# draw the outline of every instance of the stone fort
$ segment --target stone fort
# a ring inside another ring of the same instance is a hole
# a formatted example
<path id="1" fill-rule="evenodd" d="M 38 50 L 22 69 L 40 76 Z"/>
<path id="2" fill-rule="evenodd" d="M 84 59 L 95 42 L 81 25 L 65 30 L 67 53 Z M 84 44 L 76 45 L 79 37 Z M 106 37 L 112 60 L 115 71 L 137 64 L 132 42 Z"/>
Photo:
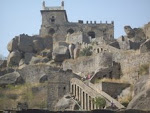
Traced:
<path id="1" fill-rule="evenodd" d="M 71 34 L 79 32 L 81 32 L 83 38 L 81 42 L 89 43 L 90 41 L 89 37 L 92 39 L 96 38 L 98 39 L 102 39 L 110 41 L 114 39 L 114 24 L 113 20 L 111 23 L 96 23 L 96 21 L 92 22 L 92 21 L 84 23 L 83 20 L 79 20 L 78 22 L 69 22 L 67 16 L 66 10 L 64 8 L 64 1 L 62 1 L 61 4 L 61 6 L 57 7 L 49 7 L 45 6 L 45 2 L 43 2 L 43 9 L 41 10 L 42 18 L 42 23 L 40 31 L 40 36 L 43 37 L 47 36 L 48 35 L 53 36 L 53 42 L 65 41 L 67 39 L 65 39 L 67 34 Z"/>
<path id="2" fill-rule="evenodd" d="M 132 28 L 129 26 L 125 26 L 124 28 L 126 35 L 121 37 L 117 39 L 114 39 L 114 22 L 109 23 L 105 22 L 105 23 L 100 22 L 92 21 L 83 22 L 83 20 L 79 20 L 78 22 L 69 22 L 67 16 L 66 10 L 64 8 L 64 1 L 62 1 L 60 6 L 56 7 L 47 7 L 43 1 L 43 7 L 41 11 L 42 19 L 42 24 L 38 35 L 30 36 L 26 34 L 20 34 L 19 36 L 15 36 L 8 44 L 7 48 L 10 53 L 6 61 L 0 61 L 0 86 L 5 86 L 10 84 L 39 83 L 46 86 L 39 86 L 33 89 L 43 89 L 36 92 L 37 98 L 43 97 L 42 100 L 37 101 L 34 103 L 29 102 L 29 107 L 31 107 L 39 102 L 44 109 L 46 108 L 52 111 L 55 110 L 87 110 L 100 109 L 93 100 L 94 100 L 98 97 L 103 97 L 106 102 L 105 109 L 112 107 L 112 101 L 116 109 L 121 109 L 125 107 L 120 100 L 132 95 L 134 91 L 130 91 L 130 84 L 133 85 L 139 78 L 139 73 L 140 65 L 144 65 L 150 62 L 149 60 L 150 56 L 149 52 L 150 48 L 150 31 L 150 23 L 146 24 L 144 28 Z M 117 79 L 117 82 L 113 82 L 101 81 L 103 78 L 112 81 L 113 79 Z M 87 50 L 87 48 L 90 55 L 80 54 Z M 120 80 L 126 80 L 127 82 L 120 82 Z M 130 95 L 125 96 L 128 91 Z M 42 93 L 42 96 L 38 95 Z"/>

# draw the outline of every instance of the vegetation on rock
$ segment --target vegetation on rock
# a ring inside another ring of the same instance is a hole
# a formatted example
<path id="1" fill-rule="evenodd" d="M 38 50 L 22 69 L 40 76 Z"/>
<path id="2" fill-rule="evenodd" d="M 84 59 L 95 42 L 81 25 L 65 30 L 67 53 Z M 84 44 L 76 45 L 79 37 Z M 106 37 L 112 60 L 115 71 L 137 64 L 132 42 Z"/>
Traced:
<path id="1" fill-rule="evenodd" d="M 92 54 L 92 46 L 87 47 L 83 48 L 80 52 L 80 56 L 91 56 Z"/>

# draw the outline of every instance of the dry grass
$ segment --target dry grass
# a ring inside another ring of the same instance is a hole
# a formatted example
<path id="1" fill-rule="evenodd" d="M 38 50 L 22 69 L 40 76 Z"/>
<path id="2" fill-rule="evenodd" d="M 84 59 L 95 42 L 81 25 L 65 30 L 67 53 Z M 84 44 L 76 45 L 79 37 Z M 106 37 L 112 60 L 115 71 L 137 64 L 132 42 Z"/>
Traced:
<path id="1" fill-rule="evenodd" d="M 13 86 L 14 85 L 9 85 L 5 88 L 0 88 L 0 109 L 12 109 L 16 108 L 18 102 L 27 102 L 30 109 L 31 108 L 44 108 L 46 107 L 47 95 L 47 89 L 45 88 L 47 85 L 47 83 L 43 83 L 43 84 L 38 83 L 36 84 L 29 84 Z M 34 87 L 40 88 L 42 89 L 33 94 L 32 88 Z"/>
<path id="2" fill-rule="evenodd" d="M 126 107 L 127 107 L 127 106 L 132 99 L 132 94 L 131 93 L 123 97 L 118 99 L 119 102 Z"/>

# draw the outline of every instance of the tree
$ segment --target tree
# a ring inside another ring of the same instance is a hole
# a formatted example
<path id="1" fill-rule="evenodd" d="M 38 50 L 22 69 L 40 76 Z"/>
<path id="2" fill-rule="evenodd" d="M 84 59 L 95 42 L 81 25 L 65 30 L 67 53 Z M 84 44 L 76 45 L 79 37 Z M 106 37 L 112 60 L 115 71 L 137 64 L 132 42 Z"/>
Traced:
<path id="1" fill-rule="evenodd" d="M 95 97 L 97 98 L 93 99 L 93 103 L 97 105 L 96 106 L 100 108 L 100 109 L 104 108 L 106 104 L 106 100 L 104 98 L 100 97 Z"/>

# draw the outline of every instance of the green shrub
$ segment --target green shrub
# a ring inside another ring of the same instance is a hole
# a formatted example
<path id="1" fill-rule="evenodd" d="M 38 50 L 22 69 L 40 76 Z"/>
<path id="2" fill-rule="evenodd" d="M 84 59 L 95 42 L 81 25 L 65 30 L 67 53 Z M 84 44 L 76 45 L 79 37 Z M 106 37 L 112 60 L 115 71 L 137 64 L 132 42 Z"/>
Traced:
<path id="1" fill-rule="evenodd" d="M 92 54 L 92 46 L 87 47 L 83 48 L 80 52 L 80 56 L 91 56 Z"/>
<path id="2" fill-rule="evenodd" d="M 139 69 L 139 75 L 145 75 L 149 74 L 149 64 L 143 64 L 145 65 L 141 65 Z"/>
<path id="3" fill-rule="evenodd" d="M 100 108 L 100 109 L 105 107 L 106 105 L 106 100 L 104 98 L 100 97 L 95 97 L 97 98 L 93 99 L 93 103 L 97 105 L 96 106 Z"/>

